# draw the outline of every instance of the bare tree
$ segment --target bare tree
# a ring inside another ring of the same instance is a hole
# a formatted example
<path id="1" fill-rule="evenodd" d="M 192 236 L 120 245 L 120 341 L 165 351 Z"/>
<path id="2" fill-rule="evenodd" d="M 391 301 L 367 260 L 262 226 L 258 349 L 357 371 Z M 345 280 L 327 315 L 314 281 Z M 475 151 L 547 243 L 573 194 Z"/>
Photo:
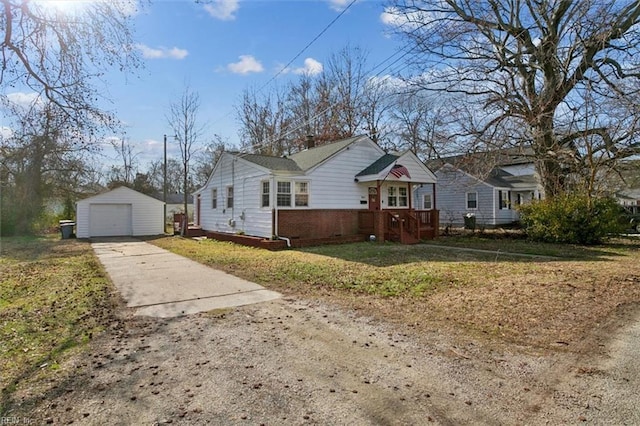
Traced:
<path id="1" fill-rule="evenodd" d="M 107 124 L 111 118 L 96 107 L 95 102 L 101 93 L 93 86 L 96 78 L 110 68 L 130 69 L 140 65 L 131 31 L 131 21 L 137 2 L 123 0 L 84 2 L 72 10 L 63 10 L 45 2 L 14 0 L 0 0 L 0 88 L 5 89 L 12 87 L 27 87 L 49 101 L 49 109 L 57 108 L 74 122 L 83 123 L 101 121 Z M 0 97 L 5 98 L 8 93 L 2 89 Z"/>
<path id="2" fill-rule="evenodd" d="M 135 152 L 132 145 L 123 137 L 118 140 L 111 140 L 111 144 L 117 154 L 118 159 L 122 161 L 121 166 L 112 166 L 109 187 L 121 184 L 131 187 L 133 184 L 137 169 L 137 158 L 139 153 Z"/>
<path id="3" fill-rule="evenodd" d="M 243 148 L 254 152 L 269 155 L 282 155 L 293 151 L 286 134 L 289 129 L 290 116 L 285 104 L 285 95 L 277 89 L 270 93 L 262 95 L 251 89 L 247 89 L 243 93 L 242 103 L 237 110 L 239 120 L 241 124 L 241 136 Z"/>
<path id="4" fill-rule="evenodd" d="M 388 12 L 396 15 L 399 30 L 416 50 L 413 62 L 421 74 L 421 87 L 430 90 L 460 93 L 477 102 L 473 126 L 469 126 L 467 134 L 495 142 L 509 138 L 512 129 L 525 129 L 524 137 L 530 140 L 534 152 L 537 170 L 547 196 L 552 197 L 569 189 L 571 183 L 567 179 L 590 153 L 583 148 L 585 139 L 595 136 L 601 141 L 601 152 L 616 160 L 638 153 L 637 128 L 622 128 L 615 123 L 632 121 L 638 110 L 626 109 L 627 115 L 608 120 L 606 108 L 612 104 L 604 100 L 621 100 L 637 93 L 637 86 L 628 82 L 640 77 L 640 25 L 640 2 L 627 0 L 396 0 Z M 577 116 L 566 112 L 581 110 L 586 88 L 592 93 L 600 120 L 575 120 Z"/>
<path id="5" fill-rule="evenodd" d="M 195 187 L 200 187 L 204 185 L 212 172 L 214 167 L 222 153 L 226 151 L 229 143 L 220 136 L 220 135 L 215 134 L 211 142 L 202 149 L 197 152 L 194 161 L 193 173 L 194 179 L 193 183 Z"/>
<path id="6" fill-rule="evenodd" d="M 182 190 L 184 197 L 184 202 L 185 222 L 182 227 L 181 235 L 185 235 L 188 220 L 186 215 L 187 211 L 189 187 L 189 164 L 192 156 L 204 132 L 204 127 L 199 124 L 198 119 L 198 115 L 200 107 L 200 99 L 198 94 L 194 92 L 187 85 L 179 101 L 170 104 L 170 109 L 167 117 L 168 123 L 175 135 L 175 137 L 179 144 L 183 169 L 182 180 Z"/>
<path id="7" fill-rule="evenodd" d="M 362 49 L 347 47 L 330 56 L 327 66 L 319 76 L 313 76 L 306 74 L 301 75 L 298 81 L 291 84 L 283 90 L 276 89 L 269 93 L 262 95 L 254 91 L 246 90 L 243 95 L 242 103 L 237 109 L 244 149 L 271 155 L 283 155 L 304 149 L 308 134 L 313 136 L 317 145 L 327 142 L 367 133 L 376 141 L 384 137 L 385 131 L 384 119 L 388 106 L 385 101 L 386 88 L 380 81 L 369 77 L 365 71 L 367 55 Z"/>

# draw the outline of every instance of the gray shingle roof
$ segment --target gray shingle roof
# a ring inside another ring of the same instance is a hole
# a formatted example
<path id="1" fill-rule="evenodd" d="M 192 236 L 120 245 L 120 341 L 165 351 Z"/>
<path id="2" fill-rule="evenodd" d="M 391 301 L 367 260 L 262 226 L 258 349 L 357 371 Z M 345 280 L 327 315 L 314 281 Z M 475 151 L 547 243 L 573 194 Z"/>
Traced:
<path id="1" fill-rule="evenodd" d="M 270 170 L 279 171 L 290 171 L 299 172 L 303 170 L 293 161 L 289 158 L 271 156 L 255 154 L 243 154 L 239 157 L 258 165 L 266 168 Z"/>
<path id="2" fill-rule="evenodd" d="M 361 176 L 374 175 L 379 173 L 399 158 L 397 155 L 391 154 L 385 154 L 385 155 L 357 174 L 356 176 Z"/>
<path id="3" fill-rule="evenodd" d="M 354 142 L 363 137 L 364 136 L 358 136 L 323 145 L 290 155 L 289 158 L 294 161 L 302 170 L 306 171 L 310 169 L 324 161 Z"/>

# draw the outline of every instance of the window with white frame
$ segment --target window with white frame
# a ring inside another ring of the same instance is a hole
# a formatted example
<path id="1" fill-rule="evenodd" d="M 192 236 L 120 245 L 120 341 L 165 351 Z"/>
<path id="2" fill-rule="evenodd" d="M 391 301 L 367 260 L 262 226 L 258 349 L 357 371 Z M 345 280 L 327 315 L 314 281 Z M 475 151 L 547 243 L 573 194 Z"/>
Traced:
<path id="1" fill-rule="evenodd" d="M 432 205 L 432 194 L 423 194 L 423 203 L 422 208 L 426 210 L 430 210 L 433 208 Z"/>
<path id="2" fill-rule="evenodd" d="M 467 209 L 469 209 L 473 210 L 477 209 L 477 192 L 470 192 L 466 193 L 466 203 Z"/>
<path id="3" fill-rule="evenodd" d="M 397 207 L 398 203 L 397 191 L 397 187 L 390 186 L 389 188 L 388 186 L 388 207 Z"/>
<path id="4" fill-rule="evenodd" d="M 290 207 L 291 205 L 292 194 L 291 193 L 291 182 L 283 181 L 278 181 L 277 184 L 276 202 L 278 207 Z"/>
<path id="5" fill-rule="evenodd" d="M 218 192 L 217 188 L 212 188 L 211 191 L 211 208 L 213 209 L 217 209 L 217 202 Z"/>
<path id="6" fill-rule="evenodd" d="M 308 182 L 295 182 L 295 207 L 308 207 L 309 203 L 309 199 Z"/>
<path id="7" fill-rule="evenodd" d="M 270 182 L 268 181 L 262 181 L 261 184 L 261 207 L 269 207 L 270 205 Z"/>
<path id="8" fill-rule="evenodd" d="M 233 186 L 229 186 L 228 188 L 227 186 L 227 202 L 226 207 L 229 208 L 233 208 L 234 206 L 234 190 Z"/>
<path id="9" fill-rule="evenodd" d="M 408 205 L 408 191 L 407 187 L 399 187 L 398 190 L 399 194 L 398 201 L 398 206 L 401 207 L 407 207 Z"/>
<path id="10" fill-rule="evenodd" d="M 504 191 L 500 190 L 498 191 L 499 201 L 499 209 L 509 209 L 510 207 L 510 192 L 508 191 Z"/>
<path id="11" fill-rule="evenodd" d="M 408 207 L 408 192 L 407 187 L 401 187 L 390 186 L 388 189 L 388 207 Z"/>

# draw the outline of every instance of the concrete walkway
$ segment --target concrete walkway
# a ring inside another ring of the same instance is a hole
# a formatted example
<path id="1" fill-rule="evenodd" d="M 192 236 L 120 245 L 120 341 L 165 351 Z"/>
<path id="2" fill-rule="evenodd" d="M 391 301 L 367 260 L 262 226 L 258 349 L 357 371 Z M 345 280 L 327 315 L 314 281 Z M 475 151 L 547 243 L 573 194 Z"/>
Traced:
<path id="1" fill-rule="evenodd" d="M 236 277 L 193 261 L 142 241 L 130 239 L 106 239 L 94 241 L 91 246 L 113 282 L 127 303 L 128 307 L 135 308 L 137 315 L 160 317 L 170 317 L 261 302 L 279 298 L 281 294 L 266 289 L 259 285 Z"/>

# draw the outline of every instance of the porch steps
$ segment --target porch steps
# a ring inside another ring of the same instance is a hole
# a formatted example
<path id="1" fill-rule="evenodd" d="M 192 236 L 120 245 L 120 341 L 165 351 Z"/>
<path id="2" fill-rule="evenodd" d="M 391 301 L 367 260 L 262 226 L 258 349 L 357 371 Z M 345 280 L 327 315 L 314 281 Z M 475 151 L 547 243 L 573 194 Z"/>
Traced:
<path id="1" fill-rule="evenodd" d="M 400 243 L 405 244 L 417 244 L 420 242 L 415 236 L 408 232 L 404 231 L 403 231 L 401 236 L 400 237 Z"/>

